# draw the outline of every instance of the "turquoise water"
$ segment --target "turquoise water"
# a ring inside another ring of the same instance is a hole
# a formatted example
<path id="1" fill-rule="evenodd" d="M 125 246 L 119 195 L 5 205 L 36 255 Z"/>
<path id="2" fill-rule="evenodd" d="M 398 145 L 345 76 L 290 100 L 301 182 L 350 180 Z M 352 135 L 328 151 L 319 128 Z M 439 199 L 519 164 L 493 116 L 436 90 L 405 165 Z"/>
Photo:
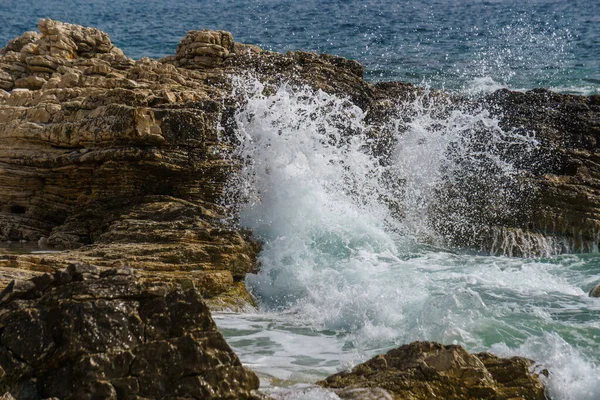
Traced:
<path id="1" fill-rule="evenodd" d="M 238 41 L 258 44 L 267 49 L 282 51 L 301 49 L 335 54 L 356 59 L 366 66 L 368 80 L 401 80 L 416 83 L 428 82 L 435 87 L 458 88 L 469 86 L 508 86 L 516 89 L 543 87 L 578 93 L 596 93 L 600 85 L 600 7 L 597 0 L 535 0 L 531 1 L 509 0 L 410 0 L 406 1 L 380 0 L 322 1 L 318 0 L 292 1 L 259 0 L 246 2 L 234 0 L 196 0 L 181 2 L 154 0 L 131 0 L 116 2 L 101 0 L 79 1 L 38 1 L 2 0 L 0 4 L 0 42 L 5 42 L 25 31 L 36 29 L 37 18 L 47 17 L 100 28 L 110 34 L 113 41 L 131 57 L 159 57 L 174 53 L 177 44 L 187 30 L 205 28 L 230 30 Z"/>

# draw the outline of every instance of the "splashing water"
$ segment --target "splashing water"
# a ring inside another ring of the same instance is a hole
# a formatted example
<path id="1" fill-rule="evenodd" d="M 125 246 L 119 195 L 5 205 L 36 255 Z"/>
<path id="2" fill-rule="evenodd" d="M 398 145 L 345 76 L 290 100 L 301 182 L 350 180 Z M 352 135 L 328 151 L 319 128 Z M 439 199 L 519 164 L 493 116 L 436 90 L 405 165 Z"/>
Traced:
<path id="1" fill-rule="evenodd" d="M 563 256 L 550 259 L 526 259 L 458 254 L 422 243 L 443 244 L 447 226 L 462 234 L 481 223 L 471 211 L 474 204 L 488 213 L 495 212 L 499 221 L 508 217 L 515 191 L 520 195 L 518 159 L 507 157 L 514 148 L 535 149 L 535 138 L 516 132 L 503 132 L 485 109 L 445 108 L 421 98 L 403 106 L 407 121 L 389 121 L 388 130 L 396 131 L 395 144 L 384 159 L 375 155 L 364 113 L 352 103 L 322 92 L 281 86 L 274 92 L 256 81 L 239 80 L 236 93 L 246 98 L 236 116 L 240 170 L 228 188 L 239 203 L 239 224 L 252 230 L 263 243 L 260 274 L 247 276 L 247 285 L 260 301 L 259 315 L 216 316 L 217 322 L 243 361 L 262 374 L 264 384 L 277 386 L 314 381 L 389 348 L 418 339 L 462 344 L 471 350 L 491 350 L 501 354 L 529 356 L 551 371 L 547 387 L 555 399 L 594 399 L 600 397 L 600 357 L 595 350 L 600 343 L 599 304 L 585 295 L 600 259 L 596 256 Z M 480 183 L 490 199 L 457 197 L 460 192 L 477 192 Z M 391 206 L 390 198 L 399 201 L 400 211 Z"/>
<path id="2" fill-rule="evenodd" d="M 400 132 L 392 158 L 390 168 L 395 180 L 404 182 L 402 200 L 405 216 L 403 224 L 422 241 L 428 236 L 434 236 L 440 246 L 456 243 L 472 246 L 483 246 L 478 240 L 488 234 L 492 226 L 507 223 L 512 226 L 534 196 L 534 188 L 521 179 L 527 173 L 516 166 L 531 163 L 532 155 L 538 146 L 537 140 L 531 135 L 514 130 L 507 132 L 500 128 L 498 120 L 490 116 L 489 110 L 479 107 L 467 108 L 453 106 L 447 97 L 431 96 L 427 91 L 422 95 L 400 106 L 399 112 L 405 119 L 408 115 L 411 119 L 402 128 L 402 123 L 394 122 Z"/>

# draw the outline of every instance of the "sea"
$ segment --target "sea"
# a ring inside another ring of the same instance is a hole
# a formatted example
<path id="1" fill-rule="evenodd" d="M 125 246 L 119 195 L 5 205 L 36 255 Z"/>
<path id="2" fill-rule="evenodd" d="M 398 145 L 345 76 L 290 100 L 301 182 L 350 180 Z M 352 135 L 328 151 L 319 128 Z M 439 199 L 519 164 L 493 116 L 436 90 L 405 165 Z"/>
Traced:
<path id="1" fill-rule="evenodd" d="M 264 91 L 261 83 L 247 76 L 236 78 L 235 90 L 248 101 L 235 114 L 239 144 L 235 156 L 244 161 L 243 168 L 230 180 L 223 204 L 231 208 L 233 219 L 226 221 L 250 229 L 263 244 L 260 272 L 245 279 L 259 306 L 242 312 L 215 312 L 214 319 L 243 362 L 259 374 L 263 390 L 280 399 L 337 399 L 336 395 L 313 386 L 315 381 L 415 339 L 462 345 L 471 351 L 489 351 L 504 356 L 522 355 L 537 361 L 533 373 L 548 369 L 549 377 L 542 376 L 552 399 L 600 400 L 600 299 L 590 298 L 587 292 L 600 281 L 600 255 L 597 244 L 590 245 L 588 253 L 556 252 L 553 246 L 518 257 L 502 252 L 448 246 L 436 230 L 439 221 L 468 230 L 474 210 L 469 201 L 453 203 L 452 213 L 440 214 L 441 190 L 454 180 L 469 181 L 473 192 L 495 178 L 513 188 L 521 182 L 518 162 L 508 162 L 499 155 L 508 143 L 529 154 L 539 146 L 534 132 L 504 131 L 486 109 L 454 109 L 440 113 L 444 105 L 431 100 L 429 90 L 439 89 L 474 97 L 502 88 L 522 91 L 542 87 L 559 92 L 586 95 L 600 94 L 600 2 L 596 0 L 435 0 L 255 1 L 217 0 L 44 1 L 0 0 L 0 44 L 36 27 L 37 19 L 45 17 L 103 29 L 130 58 L 172 55 L 187 30 L 208 28 L 232 31 L 235 40 L 281 52 L 303 50 L 330 53 L 358 60 L 365 66 L 365 78 L 371 82 L 397 80 L 418 84 L 427 90 L 400 106 L 396 117 L 382 123 L 395 139 L 384 163 L 371 150 L 371 128 L 364 112 L 348 100 L 310 89 L 283 85 L 274 91 Z M 510 213 L 515 203 L 495 192 L 494 212 Z M 486 146 L 469 145 L 484 132 Z M 494 177 L 480 173 L 493 170 Z"/>

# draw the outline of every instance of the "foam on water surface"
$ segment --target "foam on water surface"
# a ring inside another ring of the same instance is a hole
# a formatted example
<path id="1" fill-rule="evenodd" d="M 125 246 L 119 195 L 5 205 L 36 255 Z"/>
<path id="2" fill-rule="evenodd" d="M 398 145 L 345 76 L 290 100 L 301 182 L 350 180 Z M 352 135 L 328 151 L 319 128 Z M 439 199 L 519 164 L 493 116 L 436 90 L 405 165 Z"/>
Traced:
<path id="1" fill-rule="evenodd" d="M 485 109 L 444 109 L 424 98 L 405 104 L 404 115 L 412 116 L 408 124 L 391 121 L 387 128 L 397 128 L 398 139 L 385 163 L 374 153 L 364 113 L 350 102 L 318 91 L 281 85 L 273 94 L 253 79 L 239 79 L 236 94 L 246 97 L 245 106 L 237 112 L 238 154 L 243 167 L 231 181 L 229 203 L 235 203 L 241 225 L 252 230 L 263 243 L 260 273 L 247 276 L 247 285 L 260 302 L 258 314 L 216 315 L 217 322 L 243 361 L 261 374 L 263 385 L 270 388 L 310 383 L 390 348 L 419 339 L 461 344 L 473 351 L 491 350 L 504 355 L 526 354 L 550 370 L 548 387 L 554 399 L 593 398 L 600 396 L 597 380 L 600 358 L 596 350 L 600 342 L 600 303 L 588 297 L 600 259 L 593 255 L 525 259 L 457 253 L 443 249 L 444 239 L 435 221 L 451 200 L 436 189 L 454 182 L 479 183 L 472 176 L 487 178 L 484 171 L 491 171 L 502 191 L 487 191 L 493 199 L 486 207 L 500 215 L 507 210 L 501 206 L 516 187 L 520 170 L 501 153 L 509 146 L 534 150 L 536 138 L 517 132 L 503 132 Z M 453 215 L 444 214 L 446 225 L 465 233 L 477 221 L 470 215 L 468 202 L 452 203 Z M 401 202 L 402 213 L 390 206 L 390 198 Z M 476 174 L 464 178 L 463 166 Z M 473 145 L 483 136 L 485 145 Z M 398 179 L 403 185 L 389 185 Z"/>

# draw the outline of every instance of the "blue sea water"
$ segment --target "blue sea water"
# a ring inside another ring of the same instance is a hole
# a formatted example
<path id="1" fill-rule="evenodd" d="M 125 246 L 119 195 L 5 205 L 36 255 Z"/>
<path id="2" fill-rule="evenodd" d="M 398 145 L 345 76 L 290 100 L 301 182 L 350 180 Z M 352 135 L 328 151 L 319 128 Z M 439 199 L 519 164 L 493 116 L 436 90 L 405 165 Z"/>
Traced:
<path id="1" fill-rule="evenodd" d="M 258 82 L 239 81 L 236 87 L 248 100 L 238 112 L 239 157 L 250 162 L 231 183 L 230 190 L 243 193 L 245 203 L 238 205 L 240 222 L 263 242 L 260 274 L 248 276 L 246 283 L 261 303 L 247 314 L 215 314 L 219 326 L 242 359 L 260 374 L 263 385 L 280 398 L 335 399 L 335 395 L 312 389 L 306 396 L 278 391 L 276 387 L 307 384 L 392 347 L 417 339 L 462 344 L 470 350 L 529 356 L 551 372 L 546 384 L 553 399 L 600 400 L 600 302 L 586 294 L 600 279 L 599 253 L 525 258 L 478 255 L 430 245 L 427 209 L 436 199 L 433 194 L 452 167 L 446 157 L 449 149 L 475 162 L 483 156 L 469 154 L 469 132 L 489 131 L 489 160 L 504 141 L 519 142 L 523 150 L 536 146 L 534 133 L 503 132 L 489 113 L 458 110 L 441 117 L 430 109 L 423 98 L 402 106 L 413 118 L 392 152 L 394 162 L 386 169 L 366 151 L 368 124 L 361 110 L 333 96 L 283 87 L 266 98 Z M 103 29 L 129 57 L 161 57 L 172 53 L 187 30 L 205 28 L 230 30 L 237 41 L 257 44 L 266 49 L 280 51 L 301 49 L 335 54 L 355 59 L 365 65 L 367 80 L 398 80 L 471 93 L 505 87 L 521 90 L 539 87 L 580 94 L 600 94 L 600 5 L 597 0 L 497 0 L 247 1 L 160 1 L 156 0 L 104 1 L 30 1 L 0 0 L 0 43 L 36 27 L 37 19 L 47 17 Z M 399 221 L 383 200 L 391 195 L 382 178 L 391 174 L 407 188 L 401 202 L 407 214 Z M 338 140 L 339 147 L 329 144 L 343 133 L 339 120 L 358 133 L 351 141 Z M 508 180 L 514 175 L 514 166 L 502 164 L 498 169 Z M 456 222 L 469 213 L 468 209 L 459 211 Z M 399 122 L 388 121 L 392 130 Z"/>
<path id="2" fill-rule="evenodd" d="M 575 93 L 597 93 L 600 86 L 600 3 L 596 0 L 363 0 L 305 0 L 301 1 L 279 0 L 196 0 L 184 1 L 139 0 L 113 1 L 99 0 L 79 1 L 75 0 L 45 1 L 0 0 L 0 44 L 28 30 L 36 30 L 37 19 L 46 17 L 99 28 L 109 33 L 113 41 L 131 58 L 158 57 L 174 53 L 177 44 L 187 30 L 207 28 L 230 30 L 237 41 L 256 44 L 266 49 L 283 52 L 298 49 L 329 53 L 356 59 L 366 66 L 366 77 L 371 80 L 400 80 L 453 89 L 477 86 L 506 86 L 517 89 L 544 87 Z"/>

